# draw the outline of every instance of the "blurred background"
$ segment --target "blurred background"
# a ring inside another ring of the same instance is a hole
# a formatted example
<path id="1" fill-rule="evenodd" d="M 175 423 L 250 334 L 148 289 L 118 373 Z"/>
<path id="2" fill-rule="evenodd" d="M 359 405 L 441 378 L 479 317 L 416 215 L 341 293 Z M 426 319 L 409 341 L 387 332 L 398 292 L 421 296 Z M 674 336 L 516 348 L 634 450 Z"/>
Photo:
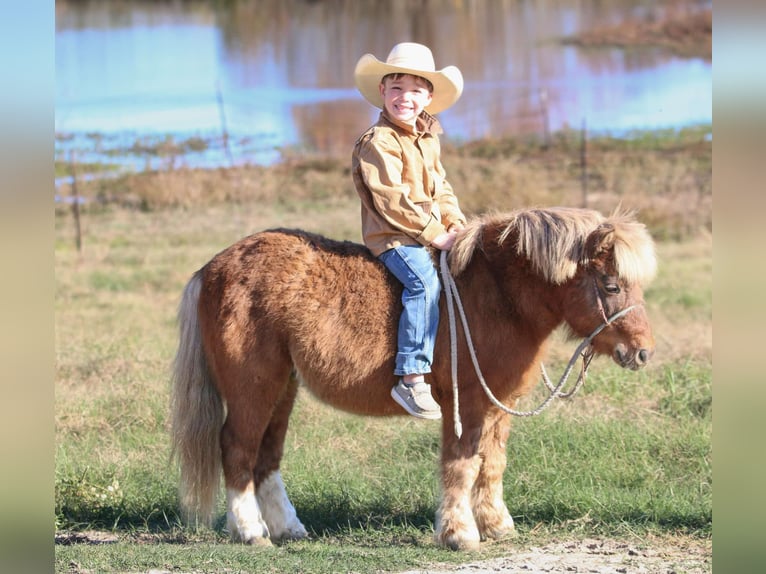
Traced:
<path id="1" fill-rule="evenodd" d="M 207 143 L 183 160 L 192 168 L 236 163 L 271 164 L 289 153 L 349 154 L 356 138 L 377 118 L 377 112 L 358 94 L 353 83 L 353 66 L 367 52 L 384 61 L 392 46 L 401 41 L 418 41 L 432 48 L 438 68 L 456 64 L 467 82 L 461 101 L 440 116 L 448 140 L 458 143 L 482 138 L 526 134 L 546 134 L 570 127 L 620 136 L 634 130 L 681 127 L 712 122 L 712 65 L 710 52 L 684 48 L 683 26 L 668 29 L 667 23 L 710 10 L 713 2 L 694 0 L 416 0 L 87 1 L 56 0 L 55 122 L 57 158 L 78 149 L 82 160 L 97 161 L 143 137 L 203 138 Z M 662 29 L 654 46 L 629 47 L 634 26 Z M 661 43 L 675 33 L 677 42 L 669 46 Z"/>

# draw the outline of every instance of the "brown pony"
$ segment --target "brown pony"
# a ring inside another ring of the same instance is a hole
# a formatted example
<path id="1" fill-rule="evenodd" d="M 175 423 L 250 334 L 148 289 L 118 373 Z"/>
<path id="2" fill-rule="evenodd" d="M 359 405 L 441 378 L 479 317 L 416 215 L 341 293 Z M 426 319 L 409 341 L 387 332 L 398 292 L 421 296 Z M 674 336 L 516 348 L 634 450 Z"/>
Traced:
<path id="1" fill-rule="evenodd" d="M 227 525 L 233 539 L 253 544 L 270 544 L 270 540 L 304 538 L 308 535 L 288 497 L 279 471 L 288 421 L 300 381 L 320 399 L 340 409 L 366 415 L 401 415 L 405 413 L 391 398 L 401 286 L 363 246 L 297 230 L 275 229 L 254 234 L 225 249 L 193 275 L 185 289 L 179 311 L 180 343 L 175 362 L 172 395 L 172 441 L 181 469 L 180 502 L 187 513 L 209 520 L 213 513 L 222 467 L 227 495 Z M 523 210 L 475 219 L 461 233 L 448 258 L 469 321 L 476 353 L 489 389 L 509 408 L 536 383 L 545 340 L 563 322 L 574 337 L 586 337 L 614 314 L 631 305 L 638 306 L 604 328 L 592 341 L 594 352 L 611 356 L 620 366 L 638 370 L 651 356 L 655 345 L 643 304 L 643 287 L 657 268 L 653 243 L 645 227 L 626 214 L 616 213 L 607 218 L 590 209 L 555 208 Z M 458 339 L 460 415 L 464 431 L 459 439 L 453 431 L 449 327 L 444 319 L 439 326 L 433 371 L 427 378 L 442 409 L 441 500 L 435 523 L 436 541 L 455 549 L 477 548 L 481 539 L 502 537 L 515 527 L 503 499 L 502 479 L 511 420 L 487 398 L 474 373 L 464 337 Z"/>

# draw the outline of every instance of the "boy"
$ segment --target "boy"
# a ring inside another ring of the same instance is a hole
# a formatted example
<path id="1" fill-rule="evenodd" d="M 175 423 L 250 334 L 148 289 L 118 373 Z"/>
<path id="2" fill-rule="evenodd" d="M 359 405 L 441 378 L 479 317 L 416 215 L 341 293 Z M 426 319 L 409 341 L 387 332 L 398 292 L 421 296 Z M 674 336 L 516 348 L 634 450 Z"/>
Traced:
<path id="1" fill-rule="evenodd" d="M 429 47 L 414 43 L 400 43 L 393 47 L 385 63 L 366 53 L 358 62 L 355 69 L 355 83 L 360 92 L 371 104 L 382 109 L 378 122 L 362 135 L 355 144 L 352 157 L 352 171 L 355 187 L 361 199 L 362 231 L 365 244 L 403 284 L 403 310 L 399 323 L 395 375 L 401 377 L 390 393 L 394 400 L 413 416 L 429 419 L 441 419 L 441 412 L 423 375 L 430 373 L 439 318 L 440 283 L 430 249 L 449 250 L 466 221 L 441 164 L 438 134 L 443 131 L 433 115 L 455 103 L 462 93 L 463 81 L 460 71 L 452 65 L 437 71 Z"/>

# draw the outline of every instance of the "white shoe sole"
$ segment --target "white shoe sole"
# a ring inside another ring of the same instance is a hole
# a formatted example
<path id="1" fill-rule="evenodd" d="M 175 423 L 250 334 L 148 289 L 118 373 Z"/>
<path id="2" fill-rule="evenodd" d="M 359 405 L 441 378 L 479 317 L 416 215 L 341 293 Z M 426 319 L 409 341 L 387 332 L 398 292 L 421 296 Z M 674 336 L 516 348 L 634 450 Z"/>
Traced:
<path id="1" fill-rule="evenodd" d="M 391 390 L 391 396 L 407 413 L 415 417 L 428 420 L 438 420 L 442 418 L 441 411 L 433 412 L 424 411 L 420 412 L 412 410 L 405 400 L 399 396 L 394 387 Z"/>

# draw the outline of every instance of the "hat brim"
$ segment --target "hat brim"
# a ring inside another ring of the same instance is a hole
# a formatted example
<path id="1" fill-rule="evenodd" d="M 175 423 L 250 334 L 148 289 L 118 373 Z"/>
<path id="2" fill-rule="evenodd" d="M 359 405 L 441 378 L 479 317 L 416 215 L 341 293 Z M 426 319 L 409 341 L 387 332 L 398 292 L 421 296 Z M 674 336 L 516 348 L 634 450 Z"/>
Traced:
<path id="1" fill-rule="evenodd" d="M 427 71 L 391 65 L 377 59 L 371 54 L 364 54 L 357 63 L 354 74 L 356 86 L 365 99 L 376 107 L 383 109 L 384 102 L 379 89 L 379 84 L 385 75 L 393 73 L 403 73 L 423 77 L 430 81 L 433 86 L 432 102 L 425 109 L 430 114 L 436 114 L 450 107 L 459 99 L 463 89 L 463 78 L 459 69 L 454 66 L 449 66 L 437 71 Z"/>

